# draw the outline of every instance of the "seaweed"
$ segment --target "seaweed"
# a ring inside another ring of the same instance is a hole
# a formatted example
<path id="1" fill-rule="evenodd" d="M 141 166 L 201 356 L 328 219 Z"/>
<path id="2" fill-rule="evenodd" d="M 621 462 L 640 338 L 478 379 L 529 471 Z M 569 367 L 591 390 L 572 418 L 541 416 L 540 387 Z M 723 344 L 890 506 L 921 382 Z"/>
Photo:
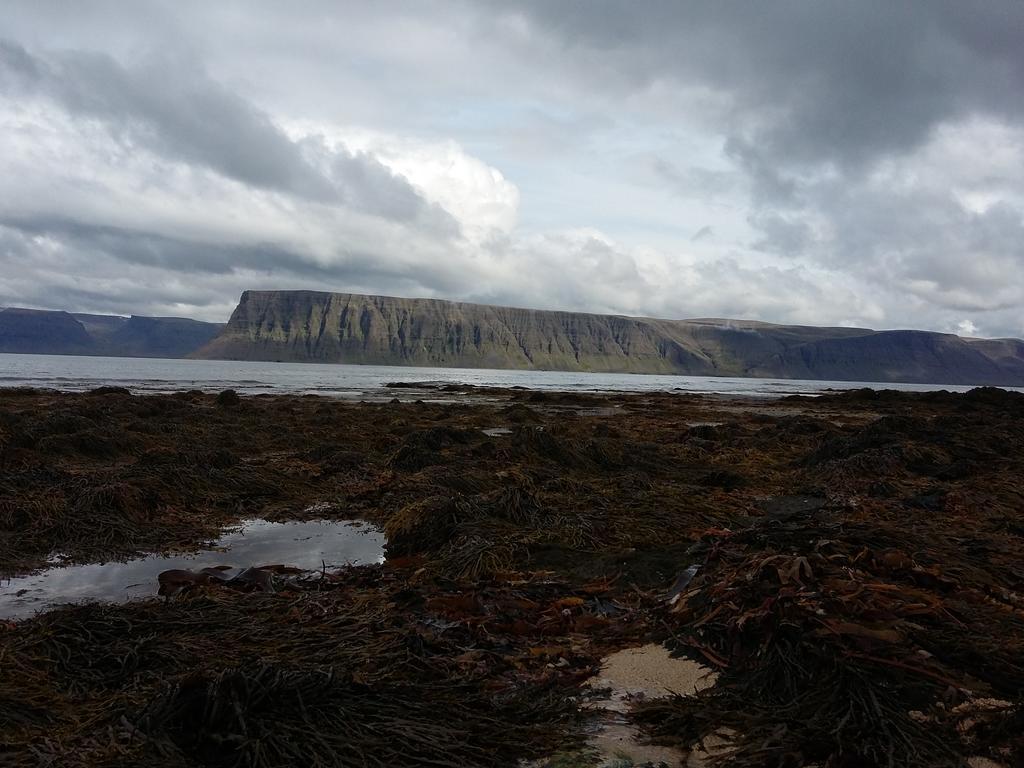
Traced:
<path id="1" fill-rule="evenodd" d="M 1024 622 L 1010 604 L 995 608 L 981 597 L 990 585 L 979 574 L 922 564 L 911 553 L 932 551 L 935 559 L 949 546 L 929 539 L 929 534 L 887 525 L 880 530 L 850 520 L 832 510 L 812 507 L 792 514 L 783 522 L 773 516 L 716 541 L 695 578 L 666 616 L 675 650 L 723 669 L 717 686 L 696 695 L 641 705 L 636 716 L 657 738 L 692 746 L 728 727 L 732 735 L 729 747 L 714 759 L 729 766 L 794 765 L 960 765 L 967 748 L 944 712 L 948 697 L 972 699 L 994 696 L 1018 699 L 1024 686 Z"/>
<path id="2" fill-rule="evenodd" d="M 590 674 L 602 646 L 595 641 L 591 650 L 563 648 L 564 665 L 556 668 L 530 649 L 572 629 L 562 607 L 570 603 L 578 616 L 597 606 L 592 596 L 553 581 L 412 582 L 411 571 L 373 566 L 295 583 L 284 592 L 241 594 L 212 586 L 199 588 L 164 605 L 151 602 L 114 606 L 92 604 L 55 610 L 0 632 L 0 652 L 8 661 L 0 671 L 0 720 L 4 721 L 5 765 L 98 765 L 112 762 L 175 766 L 381 765 L 504 766 L 581 740 L 584 715 L 572 697 L 579 680 Z"/>
<path id="3" fill-rule="evenodd" d="M 386 566 L 271 580 L 273 589 L 200 577 L 166 600 L 64 608 L 0 627 L 0 761 L 17 765 L 420 765 L 505 765 L 555 752 L 581 739 L 578 687 L 606 651 L 654 639 L 719 670 L 718 683 L 695 696 L 643 701 L 632 714 L 653 740 L 690 747 L 718 740 L 708 759 L 740 766 L 961 765 L 970 755 L 1020 765 L 1024 663 L 1024 568 L 1020 559 L 1024 463 L 1024 398 L 995 390 L 924 394 L 859 392 L 761 402 L 652 393 L 606 395 L 479 390 L 447 393 L 449 402 L 357 403 L 305 397 L 245 396 L 227 407 L 214 394 L 104 395 L 0 390 L 0 575 L 43 567 L 56 551 L 79 563 L 200 544 L 239 519 L 361 518 L 383 525 L 388 537 Z M 512 434 L 484 435 L 494 425 L 510 425 Z"/>

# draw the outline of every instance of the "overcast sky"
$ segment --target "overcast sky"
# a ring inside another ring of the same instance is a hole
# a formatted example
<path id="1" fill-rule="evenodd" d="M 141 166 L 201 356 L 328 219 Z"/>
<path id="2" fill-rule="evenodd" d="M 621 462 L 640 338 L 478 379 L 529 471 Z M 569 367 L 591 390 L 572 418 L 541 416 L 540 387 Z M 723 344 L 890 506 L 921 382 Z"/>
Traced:
<path id="1" fill-rule="evenodd" d="M 244 288 L 308 288 L 665 317 L 733 317 L 792 323 L 924 328 L 989 336 L 1024 336 L 1024 3 L 1019 0 L 734 2 L 513 2 L 58 2 L 6 0 L 0 18 L 0 305 L 226 319 Z"/>

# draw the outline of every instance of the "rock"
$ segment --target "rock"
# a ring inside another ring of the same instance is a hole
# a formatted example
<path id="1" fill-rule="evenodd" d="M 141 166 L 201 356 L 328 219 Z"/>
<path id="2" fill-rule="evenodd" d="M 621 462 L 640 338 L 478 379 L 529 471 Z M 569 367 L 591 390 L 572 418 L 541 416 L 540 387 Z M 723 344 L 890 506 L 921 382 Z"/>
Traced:
<path id="1" fill-rule="evenodd" d="M 232 389 L 222 391 L 218 394 L 215 401 L 218 406 L 227 407 L 237 406 L 241 402 L 241 398 L 236 391 Z"/>

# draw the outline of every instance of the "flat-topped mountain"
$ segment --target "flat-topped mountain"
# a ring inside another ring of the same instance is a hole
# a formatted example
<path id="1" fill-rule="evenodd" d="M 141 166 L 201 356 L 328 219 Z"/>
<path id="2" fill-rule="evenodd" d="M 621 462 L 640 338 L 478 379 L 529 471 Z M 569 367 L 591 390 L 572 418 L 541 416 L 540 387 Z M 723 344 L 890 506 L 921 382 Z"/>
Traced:
<path id="1" fill-rule="evenodd" d="M 617 372 L 1017 386 L 1024 385 L 1024 342 L 1014 339 L 982 340 L 924 331 L 878 331 L 856 328 L 828 328 L 713 319 L 673 320 L 525 309 L 436 300 L 307 291 L 245 291 L 223 332 L 191 356 L 218 359 Z"/>
<path id="2" fill-rule="evenodd" d="M 222 330 L 224 324 L 203 322 L 184 318 L 76 314 L 60 311 L 7 308 L 0 310 L 0 352 L 42 354 L 92 355 L 146 357 L 182 358 L 206 344 Z"/>

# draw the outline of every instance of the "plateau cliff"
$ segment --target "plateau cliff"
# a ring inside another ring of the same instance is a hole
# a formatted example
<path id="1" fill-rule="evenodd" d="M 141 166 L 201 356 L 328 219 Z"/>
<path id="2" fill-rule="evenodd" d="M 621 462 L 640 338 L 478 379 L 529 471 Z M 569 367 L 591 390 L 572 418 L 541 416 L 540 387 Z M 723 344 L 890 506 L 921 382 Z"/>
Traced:
<path id="1" fill-rule="evenodd" d="M 307 291 L 245 291 L 223 332 L 191 356 L 203 358 L 451 367 L 466 367 L 764 377 L 957 384 L 1024 385 L 1024 342 L 1015 339 L 979 340 L 931 332 L 809 327 L 714 319 L 672 320 L 524 309 L 446 301 Z"/>

